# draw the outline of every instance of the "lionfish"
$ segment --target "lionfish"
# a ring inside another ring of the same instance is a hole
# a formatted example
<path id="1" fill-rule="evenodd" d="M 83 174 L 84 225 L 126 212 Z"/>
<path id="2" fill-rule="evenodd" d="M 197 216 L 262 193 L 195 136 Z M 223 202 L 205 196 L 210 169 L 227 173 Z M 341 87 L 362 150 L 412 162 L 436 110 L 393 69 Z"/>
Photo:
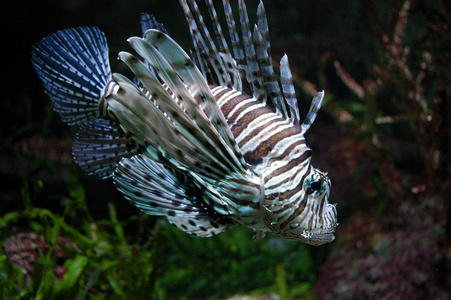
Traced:
<path id="1" fill-rule="evenodd" d="M 239 24 L 235 23 L 231 6 L 228 0 L 222 0 L 227 30 L 222 29 L 212 0 L 205 1 L 214 34 L 209 32 L 195 0 L 180 0 L 189 28 L 194 48 L 189 55 L 170 37 L 165 29 L 152 15 L 141 14 L 143 37 L 129 37 L 128 42 L 139 56 L 121 51 L 118 56 L 134 74 L 134 81 L 110 71 L 107 42 L 104 34 L 96 27 L 80 27 L 59 31 L 44 38 L 32 48 L 32 62 L 37 73 L 62 120 L 68 124 L 80 126 L 73 145 L 73 159 L 86 173 L 105 178 L 112 177 L 116 186 L 130 202 L 147 214 L 164 217 L 173 225 L 189 234 L 206 237 L 220 233 L 238 223 L 253 229 L 258 240 L 268 232 L 287 239 L 318 245 L 333 241 L 337 220 L 336 206 L 328 202 L 331 184 L 328 176 L 311 165 L 312 150 L 306 145 L 304 136 L 316 118 L 325 92 L 317 93 L 303 122 L 301 120 L 287 56 L 283 56 L 280 62 L 280 84 L 276 79 L 270 48 L 268 24 L 263 3 L 258 6 L 256 24 L 251 28 L 244 0 L 238 0 Z M 229 33 L 229 43 L 224 34 Z"/>

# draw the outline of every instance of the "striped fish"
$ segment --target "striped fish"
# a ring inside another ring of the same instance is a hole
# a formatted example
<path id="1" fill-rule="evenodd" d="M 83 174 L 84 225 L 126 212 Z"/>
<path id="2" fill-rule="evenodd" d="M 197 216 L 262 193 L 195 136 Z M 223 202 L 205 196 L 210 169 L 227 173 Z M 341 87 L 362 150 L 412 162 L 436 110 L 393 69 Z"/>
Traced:
<path id="1" fill-rule="evenodd" d="M 108 58 L 108 48 L 104 34 L 97 27 L 83 27 L 59 31 L 41 40 L 32 50 L 32 62 L 55 108 L 65 123 L 80 126 L 73 147 L 74 160 L 86 173 L 105 178 L 112 177 L 116 186 L 130 202 L 147 214 L 165 217 L 171 224 L 190 234 L 207 237 L 220 233 L 238 223 L 253 229 L 257 240 L 269 232 L 286 239 L 301 241 L 313 245 L 319 245 L 333 241 L 337 220 L 336 206 L 328 202 L 331 184 L 328 176 L 311 165 L 311 151 L 307 145 L 304 136 L 314 121 L 325 93 L 320 91 L 314 98 L 305 119 L 301 121 L 287 55 L 283 56 L 280 63 L 280 84 L 276 78 L 270 51 L 268 23 L 263 4 L 258 5 L 257 23 L 251 28 L 244 0 L 238 0 L 239 19 L 236 23 L 229 0 L 222 0 L 227 29 L 223 31 L 212 0 L 207 0 L 208 17 L 214 30 L 210 33 L 195 1 L 180 0 L 193 42 L 193 49 L 190 56 L 169 36 L 163 26 L 148 14 L 143 14 L 141 20 L 144 36 L 127 39 L 138 56 L 122 51 L 117 55 L 135 75 L 133 81 L 120 74 L 111 73 Z"/>

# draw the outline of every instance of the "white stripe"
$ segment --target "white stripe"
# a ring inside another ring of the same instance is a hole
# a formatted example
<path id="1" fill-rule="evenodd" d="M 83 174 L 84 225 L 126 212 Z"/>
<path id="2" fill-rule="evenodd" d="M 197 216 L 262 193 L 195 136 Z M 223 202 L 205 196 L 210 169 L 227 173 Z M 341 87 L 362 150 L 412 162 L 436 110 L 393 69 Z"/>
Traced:
<path id="1" fill-rule="evenodd" d="M 299 147 L 305 147 L 306 149 L 310 149 L 306 146 L 305 141 L 305 139 L 302 133 L 297 134 L 293 135 L 283 138 L 274 145 L 273 151 L 277 151 L 277 152 L 282 154 L 283 152 L 293 144 L 300 141 L 302 142 L 300 145 L 295 147 L 295 149 Z M 291 155 L 294 151 L 293 150 L 290 154 L 291 157 Z"/>
<path id="2" fill-rule="evenodd" d="M 257 104 L 251 106 L 251 107 L 245 109 L 239 114 L 237 118 L 235 118 L 235 122 L 239 122 L 240 119 L 246 114 L 250 112 L 259 108 L 264 107 L 267 105 L 260 102 L 255 103 Z M 252 98 L 253 102 L 254 101 L 256 100 Z"/>
<path id="3" fill-rule="evenodd" d="M 242 140 L 249 134 L 259 127 L 263 127 L 268 123 L 275 119 L 279 118 L 280 117 L 272 113 L 267 113 L 262 115 L 261 115 L 249 123 L 246 129 L 242 131 L 238 137 L 236 137 L 236 141 L 238 140 Z M 232 124 L 231 129 L 234 125 L 238 125 L 238 123 L 234 122 L 236 123 Z"/>
<path id="4" fill-rule="evenodd" d="M 272 194 L 285 191 L 294 189 L 297 185 L 301 184 L 302 177 L 307 173 L 308 168 L 306 168 L 306 163 L 304 163 L 295 167 L 294 167 L 288 171 L 277 176 L 271 178 L 271 173 L 265 174 L 265 177 L 270 177 L 270 179 L 266 182 L 265 187 L 265 194 Z M 291 178 L 295 174 L 296 174 L 295 178 L 286 182 L 287 178 Z"/>
<path id="5" fill-rule="evenodd" d="M 226 117 L 228 119 L 230 119 L 237 110 L 244 105 L 253 102 L 255 102 L 255 99 L 250 98 L 242 101 L 235 106 L 229 113 Z M 253 110 L 253 107 L 255 106 L 252 106 L 244 110 L 243 111 L 243 112 L 251 110 Z M 238 121 L 238 117 L 235 121 L 236 122 Z"/>
<path id="6" fill-rule="evenodd" d="M 280 224 L 286 222 L 286 221 L 291 219 L 295 219 L 298 215 L 294 215 L 295 212 L 298 207 L 299 204 L 303 202 L 299 200 L 304 198 L 304 193 L 303 189 L 292 196 L 290 199 L 285 205 L 291 205 L 292 207 L 278 214 L 278 221 Z M 301 214 L 302 216 L 307 210 L 308 209 L 304 209 Z"/>
<path id="7" fill-rule="evenodd" d="M 234 90 L 230 90 L 222 95 L 217 101 L 217 102 L 220 108 L 221 107 L 225 104 L 230 100 L 235 97 L 241 95 L 241 92 Z"/>
<path id="8" fill-rule="evenodd" d="M 267 140 L 276 134 L 292 126 L 292 124 L 287 122 L 287 120 L 283 120 L 281 121 L 275 122 L 270 125 L 264 129 L 258 134 L 252 138 L 245 144 L 240 147 L 241 150 L 243 154 L 249 152 L 253 151 L 263 142 Z"/>
<path id="9" fill-rule="evenodd" d="M 217 96 L 215 95 L 223 90 L 227 89 L 227 87 L 217 86 L 215 87 L 212 89 L 211 88 L 211 92 L 212 92 L 214 96 Z"/>
<path id="10" fill-rule="evenodd" d="M 247 137 L 247 134 L 260 127 L 262 127 L 261 132 L 260 130 L 259 134 L 266 131 L 270 130 L 273 125 L 265 126 L 268 123 L 278 118 L 277 116 L 273 115 L 269 117 L 267 115 L 269 114 L 265 114 L 261 116 L 260 116 L 249 124 L 245 130 L 235 139 L 237 143 L 241 142 L 243 140 Z M 278 125 L 277 121 L 275 124 Z"/>

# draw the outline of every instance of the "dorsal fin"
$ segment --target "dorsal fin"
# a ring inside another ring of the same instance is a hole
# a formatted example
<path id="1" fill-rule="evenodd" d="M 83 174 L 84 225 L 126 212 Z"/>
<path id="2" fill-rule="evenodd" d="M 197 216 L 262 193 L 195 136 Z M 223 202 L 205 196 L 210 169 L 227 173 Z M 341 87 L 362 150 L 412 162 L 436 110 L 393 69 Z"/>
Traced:
<path id="1" fill-rule="evenodd" d="M 286 118 L 295 122 L 295 112 L 292 116 L 286 106 L 286 100 L 275 75 L 270 51 L 269 32 L 264 6 L 261 1 L 257 9 L 257 23 L 252 33 L 246 6 L 243 0 L 238 1 L 241 40 L 236 28 L 234 18 L 229 0 L 224 0 L 223 5 L 233 51 L 232 61 L 236 61 L 243 85 L 247 87 L 254 98 L 264 103 L 269 99 L 276 111 Z M 204 22 L 195 0 L 188 1 L 180 0 L 189 24 L 195 50 L 196 61 L 205 74 L 211 72 L 223 74 L 230 72 L 223 64 L 224 59 L 219 63 L 211 59 L 213 53 L 217 58 L 219 49 L 223 57 L 230 57 L 231 54 L 217 17 L 216 11 L 211 0 L 206 1 L 211 21 L 214 29 L 218 47 L 214 43 Z M 219 84 L 225 86 L 231 86 L 226 84 L 220 80 Z M 293 98 L 288 99 L 292 103 Z"/>
<path id="2" fill-rule="evenodd" d="M 270 57 L 265 46 L 263 38 L 256 24 L 253 37 L 257 54 L 258 61 L 261 72 L 262 77 L 267 91 L 267 97 L 270 98 L 275 107 L 277 112 L 281 113 L 283 116 L 287 117 L 288 115 L 284 99 L 277 80 L 275 76 L 273 66 L 270 61 Z"/>
<path id="3" fill-rule="evenodd" d="M 302 133 L 305 134 L 313 123 L 316 118 L 317 115 L 322 103 L 324 96 L 324 91 L 321 91 L 316 94 L 312 100 L 312 102 L 306 117 L 305 118 L 301 126 L 302 130 Z"/>
<path id="4" fill-rule="evenodd" d="M 280 75 L 281 79 L 280 79 L 282 87 L 284 98 L 289 107 L 291 115 L 291 119 L 293 124 L 300 125 L 300 114 L 298 106 L 298 102 L 296 96 L 290 66 L 289 68 L 288 58 L 286 54 L 282 58 L 280 64 Z"/>
<path id="5" fill-rule="evenodd" d="M 224 12 L 226 19 L 231 43 L 233 51 L 233 57 L 236 61 L 241 74 L 242 74 L 243 78 L 247 77 L 245 74 L 246 70 L 242 68 L 245 64 L 245 55 L 240 43 L 240 39 L 238 33 L 236 29 L 235 21 L 233 16 L 233 12 L 231 7 L 229 1 L 223 1 Z"/>
<path id="6" fill-rule="evenodd" d="M 237 31 L 231 6 L 228 0 L 223 0 L 223 6 L 233 52 L 231 52 L 223 33 L 217 17 L 216 11 L 211 0 L 206 1 L 211 21 L 213 25 L 218 46 L 214 43 L 206 27 L 195 0 L 179 0 L 182 6 L 189 25 L 195 50 L 193 54 L 196 62 L 205 76 L 211 72 L 218 74 L 232 73 L 225 67 L 223 62 L 230 57 L 230 62 L 236 62 L 243 88 L 238 91 L 249 90 L 253 97 L 265 103 L 269 98 L 274 109 L 293 124 L 300 125 L 300 116 L 291 73 L 287 56 L 282 57 L 280 63 L 281 81 L 279 82 L 276 77 L 270 51 L 269 30 L 264 6 L 261 0 L 257 9 L 257 21 L 252 33 L 247 10 L 244 0 L 238 0 L 240 28 L 242 39 Z M 318 104 L 318 97 L 312 101 L 312 106 L 302 126 L 305 132 L 310 126 L 316 116 Z M 224 58 L 219 60 L 212 60 L 211 52 L 218 58 L 218 49 L 225 53 L 219 53 Z M 231 86 L 224 79 L 218 83 L 224 83 L 224 86 Z"/>
<path id="7" fill-rule="evenodd" d="M 212 21 L 213 28 L 215 33 L 216 39 L 218 43 L 219 52 L 221 52 L 231 57 L 231 53 L 227 43 L 224 36 L 223 31 L 218 19 L 215 7 L 214 8 L 213 2 L 212 0 L 208 0 L 206 1 L 209 14 Z"/>
<path id="8" fill-rule="evenodd" d="M 252 91 L 252 96 L 256 99 L 266 104 L 267 97 L 267 93 L 264 86 L 264 82 L 262 77 L 260 68 L 257 60 L 257 56 L 251 32 L 249 19 L 246 6 L 243 0 L 238 0 L 239 10 L 239 15 L 241 27 L 242 39 L 244 49 L 246 64 L 244 68 L 247 70 L 247 79 Z"/>
<path id="9" fill-rule="evenodd" d="M 266 12 L 262 1 L 260 1 L 260 2 L 257 9 L 257 26 L 260 33 L 264 42 L 264 44 L 268 57 L 269 62 L 272 64 L 272 60 L 270 48 L 269 29 L 268 22 L 266 16 Z"/>
<path id="10" fill-rule="evenodd" d="M 209 83 L 224 86 L 232 87 L 241 91 L 241 83 L 240 76 L 223 35 L 221 27 L 217 19 L 215 9 L 211 1 L 207 2 L 212 23 L 213 23 L 216 39 L 218 43 L 219 51 L 206 26 L 195 1 L 190 1 L 189 5 L 186 1 L 182 0 L 180 2 L 183 8 L 189 26 L 190 32 L 195 50 L 196 61 L 199 65 L 205 78 L 209 78 Z"/>

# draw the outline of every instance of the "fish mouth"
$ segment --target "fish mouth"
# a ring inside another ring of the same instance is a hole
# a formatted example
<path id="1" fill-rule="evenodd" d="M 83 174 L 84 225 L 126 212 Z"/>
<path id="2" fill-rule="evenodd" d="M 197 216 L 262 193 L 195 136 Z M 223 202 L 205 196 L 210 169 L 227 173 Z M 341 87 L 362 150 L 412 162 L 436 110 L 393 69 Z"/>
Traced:
<path id="1" fill-rule="evenodd" d="M 335 240 L 334 232 L 327 232 L 329 233 L 313 234 L 307 236 L 303 234 L 301 234 L 301 240 L 305 243 L 315 246 L 317 246 L 332 242 Z"/>
<path id="2" fill-rule="evenodd" d="M 307 244 L 317 246 L 332 242 L 336 239 L 334 235 L 335 229 L 338 224 L 336 222 L 335 226 L 327 228 L 320 228 L 312 229 L 302 228 L 298 228 L 294 230 L 289 230 L 285 232 L 279 233 L 283 237 L 292 240 L 300 241 Z"/>

